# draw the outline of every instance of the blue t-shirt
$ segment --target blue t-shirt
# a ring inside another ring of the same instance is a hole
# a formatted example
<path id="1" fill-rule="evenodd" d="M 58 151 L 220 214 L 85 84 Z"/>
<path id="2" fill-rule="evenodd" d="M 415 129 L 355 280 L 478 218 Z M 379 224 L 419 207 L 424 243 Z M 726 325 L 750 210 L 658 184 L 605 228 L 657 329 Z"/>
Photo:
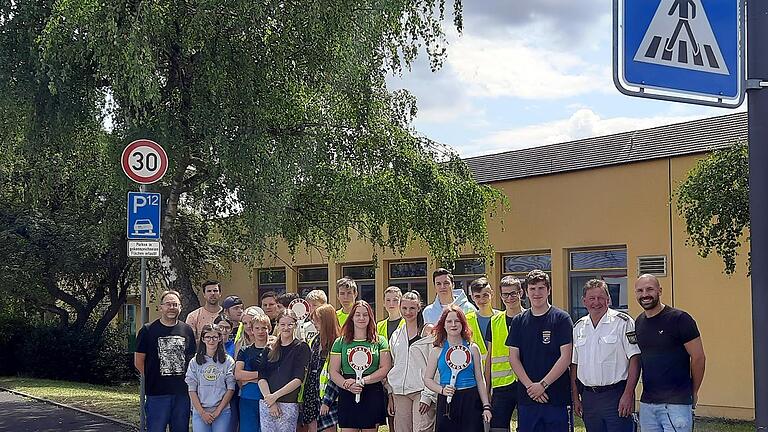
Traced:
<path id="1" fill-rule="evenodd" d="M 507 346 L 518 348 L 521 362 L 528 376 L 533 382 L 537 382 L 544 378 L 560 357 L 560 349 L 563 345 L 572 344 L 572 335 L 573 323 L 568 313 L 553 306 L 542 316 L 534 316 L 530 309 L 514 317 L 506 342 Z M 571 405 L 570 381 L 567 369 L 560 377 L 547 388 L 546 392 L 549 398 L 548 404 L 562 406 Z M 518 385 L 518 400 L 520 404 L 539 404 L 528 396 L 525 387 Z"/>
<path id="2" fill-rule="evenodd" d="M 470 357 L 470 362 L 468 366 L 459 372 L 455 384 L 456 389 L 462 389 L 474 387 L 477 385 L 474 373 L 474 361 L 472 357 Z M 445 356 L 450 346 L 449 342 L 446 339 L 438 361 L 438 369 L 440 377 L 440 385 L 445 386 L 449 384 L 452 373 L 452 369 L 447 364 L 445 360 Z M 469 343 L 464 340 L 463 345 L 469 348 Z"/>
<path id="3" fill-rule="evenodd" d="M 263 372 L 265 366 L 267 361 L 266 356 L 266 348 L 260 348 L 253 346 L 249 346 L 240 348 L 236 361 L 244 363 L 244 371 L 255 372 L 253 371 Z M 241 388 L 240 395 L 241 398 L 253 400 L 258 400 L 262 399 L 262 394 L 257 384 L 258 383 L 247 383 Z"/>
<path id="4" fill-rule="evenodd" d="M 476 316 L 479 327 L 481 331 L 481 336 L 486 335 L 489 324 L 493 315 L 487 317 L 481 316 L 478 311 Z"/>

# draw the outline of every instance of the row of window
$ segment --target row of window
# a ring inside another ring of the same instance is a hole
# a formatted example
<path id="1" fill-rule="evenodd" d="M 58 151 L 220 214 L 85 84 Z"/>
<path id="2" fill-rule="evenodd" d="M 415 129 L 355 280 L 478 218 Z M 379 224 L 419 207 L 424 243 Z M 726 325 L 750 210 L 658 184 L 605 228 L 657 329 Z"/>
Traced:
<path id="1" fill-rule="evenodd" d="M 627 311 L 628 304 L 627 281 L 627 248 L 608 248 L 598 250 L 578 250 L 569 252 L 569 286 L 570 312 L 574 320 L 586 314 L 581 302 L 582 288 L 587 281 L 594 278 L 606 280 L 611 294 L 613 308 Z M 417 290 L 428 304 L 431 300 L 427 296 L 428 275 L 426 259 L 404 262 L 388 262 L 388 284 L 400 287 L 402 291 Z M 524 277 L 530 270 L 539 269 L 551 274 L 551 255 L 548 251 L 543 253 L 505 254 L 501 258 L 503 276 L 509 275 Z M 376 297 L 375 275 L 376 269 L 373 264 L 358 264 L 354 265 L 341 265 L 342 275 L 353 278 L 357 282 L 361 298 L 371 304 L 375 311 Z M 456 260 L 452 270 L 457 288 L 467 291 L 471 281 L 486 274 L 486 263 L 484 258 L 471 257 Z M 302 297 L 314 289 L 321 289 L 328 293 L 328 266 L 312 266 L 298 269 L 298 291 Z M 286 268 L 265 268 L 258 271 L 259 295 L 269 290 L 282 293 L 286 291 Z"/>

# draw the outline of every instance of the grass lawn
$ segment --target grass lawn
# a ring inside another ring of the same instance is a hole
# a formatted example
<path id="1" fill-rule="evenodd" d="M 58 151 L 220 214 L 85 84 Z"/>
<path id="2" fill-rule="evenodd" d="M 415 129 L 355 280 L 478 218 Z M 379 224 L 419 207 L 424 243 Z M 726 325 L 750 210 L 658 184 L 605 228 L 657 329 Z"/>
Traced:
<path id="1" fill-rule="evenodd" d="M 74 406 L 87 410 L 114 417 L 138 425 L 139 419 L 139 392 L 137 384 L 114 387 L 85 384 L 72 382 L 10 377 L 0 377 L 0 387 L 8 388 L 39 397 Z M 708 419 L 698 418 L 695 427 L 695 432 L 754 432 L 754 422 L 725 421 L 718 419 Z M 585 432 L 582 421 L 576 418 L 576 432 Z M 387 432 L 387 427 L 381 427 L 379 432 Z M 513 420 L 513 427 L 517 424 Z"/>

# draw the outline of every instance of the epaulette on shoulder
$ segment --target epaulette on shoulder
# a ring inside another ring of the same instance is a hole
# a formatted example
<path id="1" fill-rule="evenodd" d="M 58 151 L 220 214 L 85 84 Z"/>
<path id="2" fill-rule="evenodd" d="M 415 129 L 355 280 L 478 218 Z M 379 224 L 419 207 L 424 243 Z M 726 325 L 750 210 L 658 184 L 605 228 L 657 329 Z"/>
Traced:
<path id="1" fill-rule="evenodd" d="M 618 312 L 617 315 L 620 318 L 625 321 L 627 321 L 631 320 L 631 317 L 625 313 L 623 312 Z"/>
<path id="2" fill-rule="evenodd" d="M 588 315 L 586 315 L 575 322 L 573 327 L 575 328 L 578 324 L 588 318 Z"/>

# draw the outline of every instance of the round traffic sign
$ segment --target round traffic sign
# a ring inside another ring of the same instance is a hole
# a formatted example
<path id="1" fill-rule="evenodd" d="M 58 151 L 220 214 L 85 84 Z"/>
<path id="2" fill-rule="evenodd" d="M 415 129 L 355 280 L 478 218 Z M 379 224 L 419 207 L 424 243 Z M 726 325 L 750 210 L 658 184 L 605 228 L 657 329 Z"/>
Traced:
<path id="1" fill-rule="evenodd" d="M 125 148 L 122 154 L 121 161 L 122 169 L 129 178 L 135 182 L 142 184 L 151 184 L 156 182 L 162 178 L 168 169 L 168 158 L 166 152 L 160 145 L 153 141 L 144 139 L 140 139 L 132 142 Z"/>

